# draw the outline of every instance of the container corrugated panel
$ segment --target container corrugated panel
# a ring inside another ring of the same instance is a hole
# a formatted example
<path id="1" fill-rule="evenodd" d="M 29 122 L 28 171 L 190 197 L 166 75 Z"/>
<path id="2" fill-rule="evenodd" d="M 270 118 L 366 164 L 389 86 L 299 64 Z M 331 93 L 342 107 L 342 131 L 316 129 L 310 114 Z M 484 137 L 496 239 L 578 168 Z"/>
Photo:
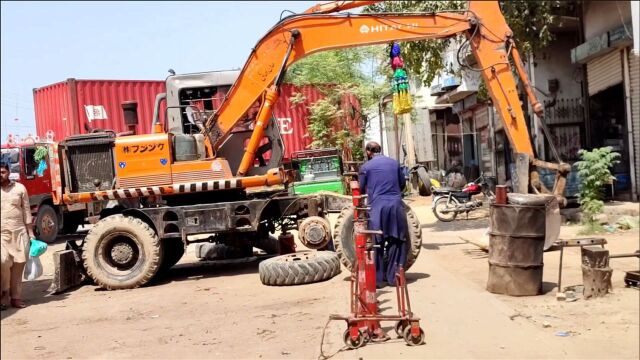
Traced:
<path id="1" fill-rule="evenodd" d="M 281 86 L 280 96 L 274 108 L 274 117 L 278 122 L 280 130 L 285 146 L 285 159 L 290 159 L 292 153 L 298 151 L 306 150 L 312 141 L 308 131 L 309 106 L 322 98 L 320 93 L 317 89 L 307 86 L 299 88 L 289 84 L 285 84 Z M 304 101 L 297 103 L 292 102 L 291 98 L 299 93 L 303 95 Z"/>
<path id="2" fill-rule="evenodd" d="M 81 80 L 69 79 L 65 81 L 40 88 L 34 89 L 34 103 L 37 133 L 42 139 L 49 130 L 54 131 L 55 140 L 59 141 L 71 135 L 88 133 L 93 129 L 109 129 L 118 132 L 126 131 L 121 105 L 122 101 L 138 101 L 138 133 L 150 133 L 152 128 L 152 118 L 155 99 L 157 94 L 165 92 L 165 81 L 111 80 Z M 163 110 L 160 117 L 163 119 Z"/>
<path id="3" fill-rule="evenodd" d="M 138 104 L 138 134 L 151 133 L 153 110 L 156 95 L 165 92 L 165 81 L 113 80 L 69 80 L 33 90 L 36 115 L 36 126 L 38 135 L 43 138 L 49 129 L 54 132 L 56 142 L 71 135 L 88 133 L 93 128 L 109 129 L 119 132 L 127 131 L 120 104 L 125 101 L 136 100 Z M 274 108 L 274 115 L 280 127 L 285 147 L 285 159 L 289 159 L 292 152 L 306 150 L 312 141 L 308 133 L 309 106 L 323 98 L 319 90 L 311 86 L 296 87 L 290 84 L 283 84 L 280 97 Z M 349 128 L 353 133 L 360 134 L 360 103 L 354 95 L 345 95 L 342 102 L 347 124 L 343 128 Z M 214 108 L 218 108 L 225 94 L 231 87 L 220 87 L 214 97 Z M 302 103 L 292 103 L 291 97 L 300 92 L 305 97 Z M 160 119 L 164 122 L 164 101 Z"/>
<path id="4" fill-rule="evenodd" d="M 34 90 L 34 105 L 37 134 L 43 139 L 46 135 L 47 131 L 54 131 L 54 140 L 60 140 L 70 135 L 78 133 L 76 119 L 73 115 L 72 108 L 74 108 L 69 93 L 69 87 L 67 82 L 61 82 Z"/>
<path id="5" fill-rule="evenodd" d="M 316 87 L 310 86 L 306 86 L 298 87 L 291 84 L 282 84 L 279 99 L 274 108 L 274 117 L 278 122 L 280 130 L 285 146 L 285 159 L 290 159 L 292 153 L 299 151 L 308 150 L 313 140 L 308 131 L 310 114 L 309 107 L 319 100 L 325 98 Z M 334 130 L 350 129 L 351 133 L 358 134 L 361 132 L 359 123 L 361 110 L 360 103 L 353 93 L 343 96 L 342 103 L 342 110 L 344 111 L 346 123 Z M 294 102 L 290 100 L 297 94 L 302 94 L 303 101 L 299 102 Z"/>

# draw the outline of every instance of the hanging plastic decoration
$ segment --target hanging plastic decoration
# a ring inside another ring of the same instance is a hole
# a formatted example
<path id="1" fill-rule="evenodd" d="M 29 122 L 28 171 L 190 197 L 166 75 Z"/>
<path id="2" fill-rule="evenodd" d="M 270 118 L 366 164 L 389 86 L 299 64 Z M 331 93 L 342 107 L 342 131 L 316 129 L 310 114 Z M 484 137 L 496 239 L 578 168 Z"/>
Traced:
<path id="1" fill-rule="evenodd" d="M 404 67 L 404 63 L 401 57 L 401 51 L 399 43 L 393 43 L 390 53 L 391 65 L 393 72 L 392 88 L 393 96 L 393 110 L 396 115 L 408 113 L 412 111 L 412 105 L 411 96 L 409 92 L 409 86 L 407 73 Z"/>
<path id="2" fill-rule="evenodd" d="M 38 177 L 42 177 L 44 174 L 44 172 L 47 168 L 46 158 L 48 151 L 47 147 L 42 146 L 38 146 L 34 154 L 34 160 L 40 163 L 37 169 L 37 173 Z"/>

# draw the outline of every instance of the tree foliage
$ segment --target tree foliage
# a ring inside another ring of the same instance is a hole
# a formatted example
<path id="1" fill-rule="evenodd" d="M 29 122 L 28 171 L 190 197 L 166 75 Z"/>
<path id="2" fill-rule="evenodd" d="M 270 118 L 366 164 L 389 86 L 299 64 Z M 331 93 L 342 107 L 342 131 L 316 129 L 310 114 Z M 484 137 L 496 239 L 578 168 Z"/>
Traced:
<path id="1" fill-rule="evenodd" d="M 297 62 L 287 71 L 285 82 L 299 86 L 312 85 L 320 90 L 324 98 L 309 105 L 309 134 L 312 139 L 311 148 L 318 148 L 335 147 L 343 149 L 347 158 L 360 158 L 362 154 L 362 148 L 363 134 L 355 134 L 347 129 L 346 120 L 355 114 L 349 114 L 344 109 L 350 107 L 342 103 L 346 94 L 354 94 L 358 99 L 362 109 L 366 109 L 376 104 L 381 95 L 387 90 L 385 84 L 379 84 L 374 80 L 375 71 L 379 62 L 378 57 L 382 51 L 379 46 L 335 50 L 317 53 L 309 56 Z M 296 94 L 289 99 L 294 103 L 301 103 L 305 101 L 303 94 Z M 366 128 L 366 119 L 363 114 L 357 114 L 363 119 L 363 133 Z M 370 74 L 365 71 L 365 67 L 374 67 Z"/>
<path id="2" fill-rule="evenodd" d="M 553 35 L 550 31 L 549 26 L 553 19 L 552 10 L 560 5 L 560 1 L 529 1 L 518 0 L 514 1 L 501 1 L 500 4 L 503 15 L 513 32 L 518 48 L 525 54 L 533 52 L 548 45 L 553 39 Z M 403 46 L 402 55 L 410 74 L 419 76 L 426 85 L 430 85 L 436 76 L 443 70 L 447 70 L 448 64 L 444 63 L 444 54 L 452 39 L 445 40 L 426 40 L 410 42 Z M 386 1 L 367 6 L 363 12 L 371 13 L 392 12 L 438 12 L 450 10 L 462 10 L 466 8 L 467 1 Z"/>
<path id="3" fill-rule="evenodd" d="M 601 213 L 604 207 L 603 196 L 603 188 L 613 177 L 611 174 L 610 169 L 614 164 L 618 163 L 619 153 L 613 152 L 611 147 L 595 148 L 591 151 L 583 150 L 578 151 L 581 160 L 575 163 L 578 168 L 578 175 L 580 179 L 580 187 L 579 200 L 583 213 L 583 222 L 588 225 L 594 224 L 596 214 Z"/>

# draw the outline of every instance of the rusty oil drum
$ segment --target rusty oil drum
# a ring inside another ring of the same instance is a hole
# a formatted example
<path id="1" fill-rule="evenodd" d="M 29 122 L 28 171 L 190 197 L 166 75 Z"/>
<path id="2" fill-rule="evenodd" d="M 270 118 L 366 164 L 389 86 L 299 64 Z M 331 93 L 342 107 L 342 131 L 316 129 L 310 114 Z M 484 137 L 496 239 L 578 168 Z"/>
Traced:
<path id="1" fill-rule="evenodd" d="M 489 275 L 487 285 L 487 292 L 516 296 L 539 295 L 542 290 L 543 266 L 543 254 L 545 239 L 545 205 L 517 205 L 509 204 L 503 205 L 491 204 L 490 209 Z"/>

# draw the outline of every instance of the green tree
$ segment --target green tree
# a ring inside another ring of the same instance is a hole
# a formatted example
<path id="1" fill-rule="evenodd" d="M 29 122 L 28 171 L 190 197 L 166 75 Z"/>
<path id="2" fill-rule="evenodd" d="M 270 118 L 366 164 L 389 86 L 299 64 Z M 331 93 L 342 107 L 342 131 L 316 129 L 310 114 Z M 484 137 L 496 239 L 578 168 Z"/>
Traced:
<path id="1" fill-rule="evenodd" d="M 309 134 L 313 140 L 310 148 L 317 148 L 336 147 L 342 149 L 345 158 L 362 159 L 362 149 L 363 133 L 367 127 L 367 120 L 363 113 L 359 114 L 363 121 L 362 134 L 355 134 L 349 131 L 345 126 L 347 118 L 355 115 L 346 113 L 348 108 L 342 104 L 345 94 L 353 94 L 358 98 L 362 109 L 367 109 L 376 104 L 381 95 L 387 90 L 387 86 L 376 81 L 376 70 L 379 62 L 378 58 L 382 51 L 381 46 L 334 50 L 317 53 L 309 56 L 297 62 L 289 68 L 286 75 L 285 82 L 299 86 L 312 85 L 320 90 L 324 98 L 309 105 Z M 291 98 L 292 103 L 301 103 L 305 101 L 303 94 L 295 94 Z M 366 71 L 367 67 L 374 68 L 370 71 Z"/>
<path id="2" fill-rule="evenodd" d="M 549 27 L 553 20 L 553 10 L 560 6 L 560 1 L 529 1 L 517 0 L 515 1 L 500 1 L 502 13 L 513 32 L 518 47 L 524 54 L 528 54 L 546 46 L 554 39 Z M 434 79 L 441 71 L 449 69 L 450 64 L 444 64 L 444 54 L 451 40 L 455 38 L 444 40 L 426 40 L 410 42 L 402 47 L 402 56 L 409 73 L 421 79 L 426 85 L 430 85 Z M 363 12 L 370 13 L 393 12 L 438 12 L 450 10 L 456 11 L 465 9 L 467 1 L 386 1 L 380 3 L 367 6 Z"/>
<path id="3" fill-rule="evenodd" d="M 603 189 L 606 184 L 614 178 L 611 174 L 610 169 L 614 164 L 618 163 L 619 153 L 613 152 L 611 147 L 595 148 L 591 151 L 583 150 L 579 150 L 580 161 L 576 162 L 580 183 L 579 202 L 583 212 L 582 222 L 587 226 L 585 233 L 593 232 L 600 225 L 595 222 L 595 216 L 603 211 L 604 207 L 603 197 Z"/>

